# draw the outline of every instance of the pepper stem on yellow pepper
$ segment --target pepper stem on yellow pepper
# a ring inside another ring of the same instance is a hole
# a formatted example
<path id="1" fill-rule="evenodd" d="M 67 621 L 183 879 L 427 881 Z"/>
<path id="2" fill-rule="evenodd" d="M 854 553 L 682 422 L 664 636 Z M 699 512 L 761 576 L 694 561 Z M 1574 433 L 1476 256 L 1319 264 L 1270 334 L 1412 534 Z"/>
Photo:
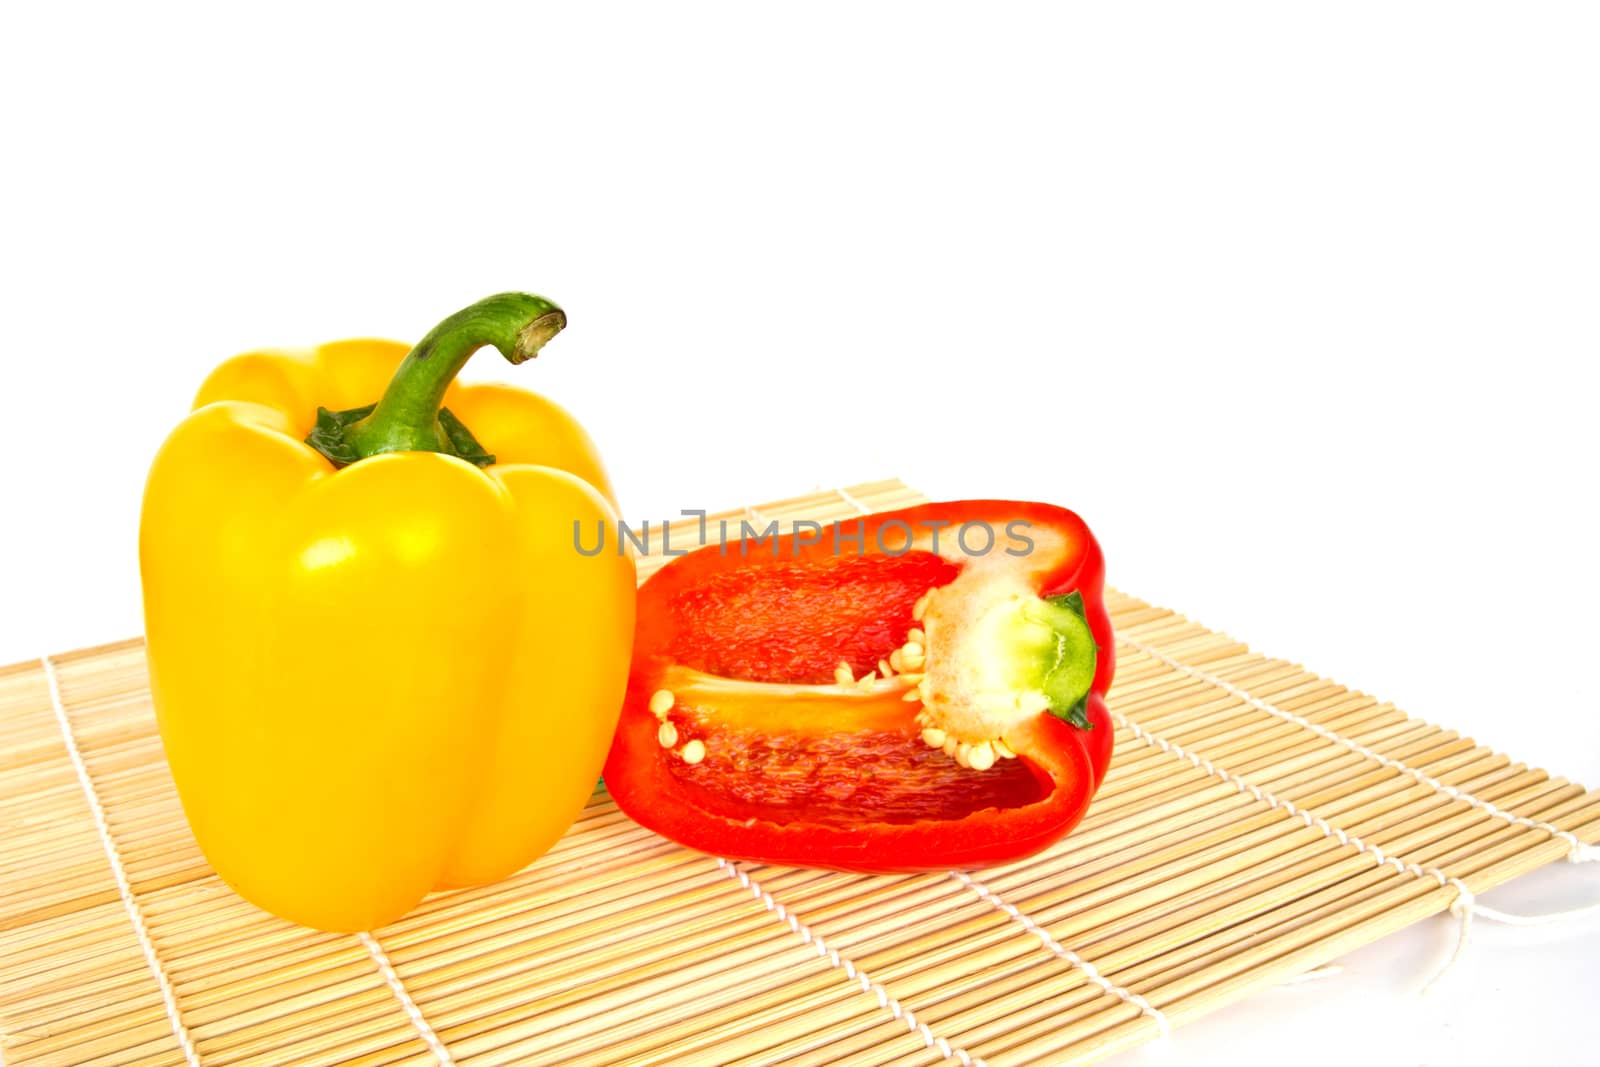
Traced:
<path id="1" fill-rule="evenodd" d="M 446 318 L 429 332 L 402 360 L 384 393 L 375 404 L 339 412 L 319 407 L 317 424 L 305 441 L 339 467 L 382 453 L 424 451 L 445 453 L 485 467 L 495 462 L 468 430 L 442 403 L 449 386 L 472 354 L 492 344 L 513 366 L 531 358 L 567 324 L 564 312 L 552 302 L 537 295 L 512 292 L 488 297 Z"/>

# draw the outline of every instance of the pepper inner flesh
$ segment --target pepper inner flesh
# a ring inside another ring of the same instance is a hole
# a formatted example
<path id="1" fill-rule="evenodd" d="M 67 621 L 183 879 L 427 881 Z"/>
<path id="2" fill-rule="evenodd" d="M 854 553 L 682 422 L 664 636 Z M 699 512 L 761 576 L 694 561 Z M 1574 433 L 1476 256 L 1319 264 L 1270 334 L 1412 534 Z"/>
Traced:
<path id="1" fill-rule="evenodd" d="M 676 759 L 670 766 L 689 794 L 698 794 L 700 804 L 731 817 L 849 827 L 867 821 L 889 823 L 958 820 L 983 809 L 1022 807 L 1039 801 L 1051 791 L 1022 761 L 1006 761 L 980 773 L 961 766 L 945 754 L 904 735 L 864 732 L 823 738 L 724 733 L 714 738 L 703 761 L 692 766 Z"/>
<path id="2" fill-rule="evenodd" d="M 922 743 L 915 720 L 916 706 L 901 699 L 903 688 L 886 684 L 871 693 L 832 686 L 766 685 L 712 677 L 681 669 L 668 673 L 678 686 L 677 703 L 662 720 L 671 723 L 680 746 L 699 739 L 706 755 L 695 764 L 667 755 L 669 770 L 701 806 L 732 818 L 851 827 L 865 820 L 892 823 L 959 819 L 983 809 L 1020 807 L 1043 800 L 1055 785 L 1025 760 L 1008 760 L 982 772 L 961 765 L 945 753 Z"/>
<path id="3" fill-rule="evenodd" d="M 1026 576 L 1003 560 L 956 562 L 923 551 L 895 557 L 861 556 L 736 568 L 680 592 L 672 601 L 675 639 L 661 684 L 671 697 L 657 713 L 668 769 L 702 806 L 731 818 L 846 826 L 869 820 L 891 823 L 959 819 L 978 811 L 1036 804 L 1057 787 L 1048 774 L 1002 740 L 1013 727 L 1050 707 L 1046 679 L 1058 675 L 1060 613 L 1033 593 Z"/>
<path id="4" fill-rule="evenodd" d="M 929 588 L 953 582 L 961 566 L 931 553 L 918 551 L 895 557 L 874 555 L 759 564 L 713 575 L 674 596 L 669 610 L 675 639 L 667 650 L 676 662 L 723 677 L 753 681 L 822 684 L 832 681 L 839 662 L 848 663 L 857 676 L 871 670 L 904 641 L 916 602 Z"/>

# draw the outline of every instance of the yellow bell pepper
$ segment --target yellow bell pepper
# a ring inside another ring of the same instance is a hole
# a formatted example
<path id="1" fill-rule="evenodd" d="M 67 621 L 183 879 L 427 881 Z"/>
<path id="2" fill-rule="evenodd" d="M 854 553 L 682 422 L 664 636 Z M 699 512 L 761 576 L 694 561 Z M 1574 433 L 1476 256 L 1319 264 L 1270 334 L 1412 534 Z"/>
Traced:
<path id="1" fill-rule="evenodd" d="M 573 822 L 593 789 L 614 729 L 626 683 L 634 621 L 635 573 L 631 556 L 577 552 L 574 523 L 616 522 L 609 486 L 588 436 L 560 407 L 531 393 L 499 385 L 458 386 L 453 378 L 473 351 L 490 343 L 515 364 L 531 356 L 566 323 L 562 311 L 540 297 L 502 293 L 448 318 L 413 349 L 385 341 L 346 341 L 302 352 L 266 351 L 238 356 L 217 368 L 155 458 L 143 502 L 140 549 L 151 687 L 163 742 L 186 815 L 207 860 L 243 897 L 280 916 L 327 931 L 366 931 L 402 916 L 432 890 L 485 883 L 509 875 L 542 854 Z"/>

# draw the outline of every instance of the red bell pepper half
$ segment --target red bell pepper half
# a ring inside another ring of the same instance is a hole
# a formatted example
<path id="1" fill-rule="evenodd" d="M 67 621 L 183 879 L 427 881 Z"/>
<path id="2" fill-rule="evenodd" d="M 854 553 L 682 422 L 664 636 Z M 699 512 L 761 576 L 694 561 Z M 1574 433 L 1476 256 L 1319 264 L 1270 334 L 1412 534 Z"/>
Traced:
<path id="1" fill-rule="evenodd" d="M 965 501 L 921 506 L 759 540 L 708 546 L 673 560 L 640 588 L 631 679 L 604 778 L 616 803 L 637 822 L 683 845 L 730 858 L 866 872 L 907 872 L 979 867 L 1019 859 L 1050 846 L 1079 822 L 1110 761 L 1113 731 L 1103 700 L 1113 672 L 1112 633 L 1103 600 L 1103 555 L 1086 525 L 1072 511 L 1035 502 Z"/>

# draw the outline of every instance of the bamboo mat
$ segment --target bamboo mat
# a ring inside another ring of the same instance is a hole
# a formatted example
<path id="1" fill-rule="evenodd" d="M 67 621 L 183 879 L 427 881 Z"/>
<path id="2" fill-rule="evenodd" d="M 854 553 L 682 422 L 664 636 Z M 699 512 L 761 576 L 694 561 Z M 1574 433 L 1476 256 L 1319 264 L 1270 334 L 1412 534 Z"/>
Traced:
<path id="1" fill-rule="evenodd" d="M 0 668 L 0 1049 L 7 1064 L 752 1063 L 974 1064 L 1083 1063 L 1128 1047 L 1399 929 L 1600 838 L 1600 795 L 1530 768 L 1138 599 L 1110 593 L 1120 663 L 1110 705 L 1119 725 L 1115 763 L 1087 819 L 1066 841 L 1036 858 L 974 875 L 860 876 L 730 863 L 680 848 L 630 823 L 598 789 L 580 820 L 549 855 L 507 882 L 431 897 L 418 912 L 370 937 L 321 934 L 287 924 L 239 900 L 205 865 L 184 823 L 153 721 L 141 640 Z M 711 517 L 829 521 L 924 500 L 901 483 L 880 481 Z M 662 562 L 642 559 L 641 578 Z"/>

